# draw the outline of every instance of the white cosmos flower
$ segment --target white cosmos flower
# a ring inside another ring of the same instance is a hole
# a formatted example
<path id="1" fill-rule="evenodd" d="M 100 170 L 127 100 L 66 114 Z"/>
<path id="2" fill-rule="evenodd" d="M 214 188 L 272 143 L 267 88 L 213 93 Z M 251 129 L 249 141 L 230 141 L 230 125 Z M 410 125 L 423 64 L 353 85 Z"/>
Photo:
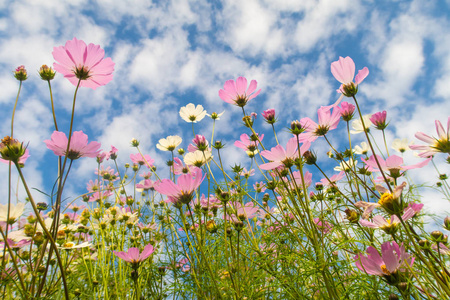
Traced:
<path id="1" fill-rule="evenodd" d="M 395 139 L 392 144 L 391 148 L 397 151 L 398 152 L 403 153 L 407 150 L 409 150 L 409 147 L 412 143 L 407 140 L 409 139 L 405 138 L 403 139 Z"/>
<path id="2" fill-rule="evenodd" d="M 9 211 L 9 219 L 7 219 L 8 217 L 8 207 L 7 203 L 6 205 L 0 204 L 0 221 L 3 221 L 8 223 L 9 224 L 14 224 L 15 222 L 23 213 L 25 205 L 24 203 L 17 203 L 16 205 L 12 204 L 10 204 Z"/>
<path id="3" fill-rule="evenodd" d="M 212 152 L 210 151 L 205 151 L 195 150 L 197 151 L 187 153 L 184 158 L 184 161 L 186 165 L 194 166 L 199 167 L 203 166 L 206 162 L 209 162 L 212 158 Z"/>
<path id="4" fill-rule="evenodd" d="M 359 145 L 356 145 L 354 149 L 354 151 L 356 154 L 363 155 L 367 154 L 370 149 L 369 144 L 367 142 L 363 142 Z"/>
<path id="5" fill-rule="evenodd" d="M 63 244 L 59 247 L 57 248 L 62 249 L 70 250 L 74 249 L 78 249 L 86 247 L 91 247 L 92 245 L 92 244 L 88 242 L 84 242 L 80 244 L 76 245 L 76 244 L 72 242 L 68 242 Z"/>
<path id="6" fill-rule="evenodd" d="M 351 135 L 352 134 L 356 134 L 364 132 L 364 127 L 363 129 L 362 123 L 360 119 L 357 119 L 352 122 L 351 126 L 353 130 L 350 130 Z M 370 120 L 371 115 L 369 114 L 363 116 L 363 120 L 367 131 L 370 130 L 372 123 Z"/>
<path id="7" fill-rule="evenodd" d="M 357 165 L 358 161 L 351 158 L 348 159 L 350 160 L 343 162 L 341 162 L 340 165 L 334 168 L 335 171 L 349 171 L 351 167 L 352 168 Z"/>
<path id="8" fill-rule="evenodd" d="M 159 140 L 158 144 L 156 146 L 159 150 L 166 151 L 172 151 L 181 144 L 182 140 L 182 138 L 178 136 L 172 136 L 172 135 L 165 138 Z"/>
<path id="9" fill-rule="evenodd" d="M 206 112 L 201 104 L 196 106 L 194 104 L 190 103 L 185 106 L 181 108 L 179 113 L 182 119 L 186 121 L 186 122 L 190 122 L 195 123 L 200 121 L 206 116 Z"/>
<path id="10" fill-rule="evenodd" d="M 208 115 L 211 119 L 216 120 L 220 120 L 220 118 L 224 113 L 226 111 L 222 111 L 224 112 L 217 114 L 219 113 L 214 112 L 211 114 L 205 114 Z"/>

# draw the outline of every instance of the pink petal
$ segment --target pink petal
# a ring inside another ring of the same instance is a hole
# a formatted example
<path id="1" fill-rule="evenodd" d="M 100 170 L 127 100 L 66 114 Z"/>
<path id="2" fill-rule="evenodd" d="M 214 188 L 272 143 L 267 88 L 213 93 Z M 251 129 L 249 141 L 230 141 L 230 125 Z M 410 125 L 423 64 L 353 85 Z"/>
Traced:
<path id="1" fill-rule="evenodd" d="M 358 73 L 355 78 L 355 83 L 358 85 L 368 76 L 369 72 L 368 68 L 366 67 L 364 67 L 364 68 L 358 71 Z"/>
<path id="2" fill-rule="evenodd" d="M 244 95 L 246 94 L 247 84 L 247 79 L 244 77 L 238 77 L 236 81 L 236 90 L 238 95 Z"/>
<path id="3" fill-rule="evenodd" d="M 337 80 L 343 84 L 351 83 L 353 81 L 355 70 L 355 65 L 353 61 L 350 57 L 346 56 L 348 57 L 344 58 L 340 57 L 338 61 L 333 62 L 331 65 L 331 71 L 333 75 L 336 79 Z"/>

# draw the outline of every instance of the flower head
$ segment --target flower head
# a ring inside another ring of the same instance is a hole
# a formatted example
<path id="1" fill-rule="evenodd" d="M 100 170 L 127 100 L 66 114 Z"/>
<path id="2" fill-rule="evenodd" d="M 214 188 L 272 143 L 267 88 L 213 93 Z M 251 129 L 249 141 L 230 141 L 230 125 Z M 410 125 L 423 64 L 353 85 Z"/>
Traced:
<path id="1" fill-rule="evenodd" d="M 200 167 L 211 160 L 212 158 L 212 152 L 208 150 L 203 151 L 197 150 L 196 151 L 187 153 L 184 158 L 184 160 L 185 164 L 191 166 Z"/>
<path id="2" fill-rule="evenodd" d="M 353 104 L 346 102 L 342 102 L 340 107 L 338 107 L 341 114 L 342 119 L 347 122 L 351 120 L 353 117 L 355 111 L 355 107 Z"/>
<path id="3" fill-rule="evenodd" d="M 0 221 L 6 222 L 8 224 L 14 224 L 19 217 L 21 217 L 24 211 L 25 204 L 23 203 L 17 203 L 16 205 L 12 204 L 9 205 L 9 219 L 8 216 L 8 205 L 6 204 L 7 205 L 0 204 Z"/>
<path id="4" fill-rule="evenodd" d="M 319 136 L 323 136 L 331 130 L 336 129 L 340 119 L 340 111 L 338 108 L 334 108 L 332 112 L 328 107 L 322 107 L 318 109 L 318 124 L 314 122 L 314 121 L 307 117 L 300 120 L 301 125 L 305 129 L 306 133 L 304 133 L 300 136 L 303 136 L 312 142 Z"/>
<path id="5" fill-rule="evenodd" d="M 143 155 L 139 153 L 135 153 L 137 154 L 130 154 L 130 158 L 133 163 L 140 165 L 145 165 L 149 168 L 153 167 L 154 159 L 153 159 L 148 155 L 147 154 Z"/>
<path id="6" fill-rule="evenodd" d="M 214 112 L 210 114 L 207 113 L 206 115 L 208 115 L 211 119 L 216 120 L 220 120 L 220 118 L 224 113 L 226 111 L 221 112 L 223 113 L 218 113 Z"/>
<path id="7" fill-rule="evenodd" d="M 52 68 L 47 66 L 48 65 L 42 65 L 39 70 L 39 74 L 42 80 L 44 80 L 48 81 L 53 80 L 56 74 L 56 73 Z"/>
<path id="8" fill-rule="evenodd" d="M 403 153 L 407 150 L 410 148 L 408 147 L 412 144 L 407 140 L 409 139 L 405 138 L 403 139 L 395 139 L 392 144 L 391 148 L 397 151 L 398 152 Z"/>
<path id="9" fill-rule="evenodd" d="M 354 120 L 351 124 L 352 130 L 350 130 L 351 135 L 352 134 L 356 134 L 361 133 L 365 131 L 368 132 L 370 131 L 370 127 L 372 124 L 370 120 L 371 115 L 363 115 L 363 122 L 362 121 L 360 119 Z M 364 121 L 364 127 L 363 124 Z"/>
<path id="10" fill-rule="evenodd" d="M 399 172 L 417 168 L 421 168 L 427 165 L 431 161 L 431 157 L 419 163 L 413 165 L 407 166 L 403 166 L 403 158 L 396 155 L 390 155 L 385 161 L 381 156 L 377 155 L 376 156 L 382 170 L 384 171 L 388 171 L 390 176 L 393 178 L 398 178 L 404 174 Z M 368 160 L 361 158 L 364 163 L 368 166 L 368 171 L 373 172 L 380 171 L 380 170 L 373 154 Z"/>
<path id="11" fill-rule="evenodd" d="M 435 120 L 435 124 L 437 133 L 438 134 L 438 138 L 431 137 L 421 132 L 417 132 L 415 135 L 416 138 L 429 144 L 427 145 L 411 145 L 410 148 L 414 150 L 418 150 L 423 151 L 418 155 L 421 157 L 428 157 L 440 152 L 450 154 L 450 117 L 449 115 L 447 125 L 447 129 L 446 131 L 439 120 Z"/>
<path id="12" fill-rule="evenodd" d="M 262 115 L 267 123 L 270 124 L 274 124 L 277 120 L 275 116 L 275 109 L 266 109 L 262 114 Z"/>
<path id="13" fill-rule="evenodd" d="M 53 65 L 54 69 L 58 72 L 62 74 L 75 86 L 80 82 L 80 86 L 88 87 L 93 89 L 105 85 L 112 80 L 113 76 L 114 66 L 115 65 L 109 57 L 105 59 L 104 58 L 105 51 L 98 45 L 91 44 L 87 45 L 84 41 L 73 38 L 74 39 L 66 42 L 65 46 L 54 47 L 52 54 L 56 62 Z"/>
<path id="14" fill-rule="evenodd" d="M 179 114 L 184 121 L 189 122 L 196 123 L 200 121 L 206 116 L 206 112 L 201 104 L 196 106 L 194 104 L 190 103 L 180 109 Z"/>
<path id="15" fill-rule="evenodd" d="M 367 248 L 367 256 L 359 254 L 354 257 L 356 266 L 362 271 L 372 275 L 383 276 L 391 284 L 396 284 L 398 279 L 395 275 L 399 273 L 406 273 L 405 267 L 413 265 L 414 259 L 410 254 L 406 253 L 403 243 L 400 247 L 395 241 L 391 242 L 386 242 L 381 245 L 381 256 L 375 248 L 371 246 Z"/>
<path id="16" fill-rule="evenodd" d="M 247 103 L 249 101 L 254 98 L 260 93 L 261 89 L 256 92 L 257 84 L 256 80 L 252 80 L 247 89 L 247 79 L 244 77 L 239 77 L 236 81 L 232 80 L 226 81 L 223 89 L 219 90 L 219 97 L 224 101 L 236 105 L 240 107 L 244 107 Z"/>
<path id="17" fill-rule="evenodd" d="M 261 165 L 260 168 L 264 170 L 271 170 L 281 166 L 288 168 L 294 166 L 294 161 L 298 156 L 298 147 L 297 138 L 293 136 L 288 142 L 286 146 L 286 150 L 280 145 L 275 146 L 269 150 L 265 150 L 261 152 L 262 156 L 271 161 L 272 162 L 266 163 Z M 306 142 L 300 147 L 301 154 L 308 150 L 310 146 L 310 142 Z"/>
<path id="18" fill-rule="evenodd" d="M 24 65 L 20 65 L 19 68 L 18 66 L 14 72 L 14 76 L 17 80 L 22 81 L 26 80 L 28 78 L 27 73 L 27 72 Z"/>
<path id="19" fill-rule="evenodd" d="M 357 94 L 358 89 L 358 85 L 366 78 L 369 73 L 368 67 L 365 67 L 361 70 L 359 70 L 355 78 L 355 66 L 354 62 L 351 58 L 347 56 L 346 58 L 340 57 L 339 56 L 339 60 L 332 63 L 331 66 L 331 71 L 334 77 L 342 84 L 338 91 L 338 92 L 343 94 L 344 96 L 351 97 Z M 355 80 L 353 83 L 353 78 Z"/>
<path id="20" fill-rule="evenodd" d="M 384 130 L 388 125 L 387 123 L 386 125 L 386 120 L 387 112 L 385 111 L 381 112 L 374 113 L 370 118 L 370 121 L 374 124 L 376 128 L 380 130 Z"/>
<path id="21" fill-rule="evenodd" d="M 183 174 L 178 177 L 176 185 L 173 181 L 168 179 L 164 179 L 154 187 L 160 193 L 168 196 L 168 201 L 177 204 L 187 204 L 193 199 L 195 190 L 199 187 L 202 182 L 204 178 L 201 169 L 197 169 L 194 174 Z"/>
<path id="22" fill-rule="evenodd" d="M 167 138 L 161 139 L 159 141 L 157 145 L 156 146 L 159 150 L 166 151 L 172 151 L 181 144 L 182 140 L 182 138 L 178 136 L 168 136 Z"/>
<path id="23" fill-rule="evenodd" d="M 356 145 L 354 149 L 354 151 L 356 154 L 363 155 L 367 154 L 370 150 L 369 144 L 367 142 L 363 142 L 359 145 Z"/>
<path id="24" fill-rule="evenodd" d="M 72 135 L 68 152 L 66 154 L 67 148 L 68 140 L 64 132 L 54 131 L 51 136 L 51 140 L 46 140 L 44 141 L 49 149 L 53 151 L 55 155 L 60 156 L 66 156 L 70 159 L 73 160 L 77 159 L 81 157 L 89 157 L 96 158 L 100 151 L 101 144 L 97 142 L 92 142 L 88 143 L 88 136 L 81 131 L 75 131 Z"/>
<path id="25" fill-rule="evenodd" d="M 144 247 L 144 249 L 141 254 L 139 250 L 140 249 L 133 247 L 128 249 L 128 251 L 126 252 L 117 251 L 113 251 L 114 254 L 125 261 L 131 263 L 133 268 L 136 269 L 139 267 L 139 263 L 140 263 L 146 259 L 154 252 L 154 247 L 150 244 L 149 244 Z"/>
<path id="26" fill-rule="evenodd" d="M 6 136 L 1 140 L 0 147 L 0 154 L 1 160 L 5 161 L 9 161 L 16 162 L 19 164 L 24 164 L 26 160 L 29 156 L 28 151 L 23 145 L 24 144 L 13 138 Z"/>

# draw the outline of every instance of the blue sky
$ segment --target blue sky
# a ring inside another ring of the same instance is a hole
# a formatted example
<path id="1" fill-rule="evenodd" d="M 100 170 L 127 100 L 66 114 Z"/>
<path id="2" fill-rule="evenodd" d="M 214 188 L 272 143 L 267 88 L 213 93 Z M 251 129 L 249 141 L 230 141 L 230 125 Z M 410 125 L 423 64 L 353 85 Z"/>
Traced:
<path id="1" fill-rule="evenodd" d="M 242 151 L 232 145 L 246 129 L 241 125 L 242 110 L 222 101 L 217 95 L 226 80 L 242 76 L 257 80 L 262 93 L 250 102 L 245 111 L 258 113 L 258 127 L 264 132 L 270 128 L 262 122 L 261 111 L 275 107 L 280 121 L 277 125 L 282 145 L 290 137 L 283 129 L 293 120 L 305 117 L 317 118 L 316 108 L 334 102 L 338 97 L 335 91 L 339 85 L 330 72 L 330 63 L 342 56 L 352 56 L 358 70 L 367 66 L 371 72 L 361 86 L 358 96 L 366 114 L 386 109 L 391 123 L 387 133 L 388 144 L 395 138 L 408 138 L 414 142 L 414 132 L 421 131 L 435 136 L 434 119 L 446 122 L 449 113 L 450 81 L 450 1 L 252 0 L 238 1 L 175 0 L 171 1 L 76 1 L 4 1 L 0 0 L 0 84 L 2 91 L 0 95 L 0 129 L 3 135 L 8 134 L 12 109 L 18 85 L 11 72 L 19 65 L 25 65 L 31 77 L 24 84 L 18 107 L 15 124 L 16 137 L 29 142 L 30 156 L 25 172 L 32 186 L 48 190 L 51 185 L 48 178 L 54 175 L 52 168 L 56 169 L 54 157 L 41 141 L 50 138 L 53 128 L 47 85 L 36 75 L 40 65 L 53 63 L 52 49 L 75 37 L 89 43 L 100 44 L 116 64 L 113 82 L 96 90 L 82 89 L 78 97 L 74 130 L 84 130 L 92 140 L 100 141 L 106 151 L 113 145 L 119 149 L 119 160 L 123 165 L 134 150 L 128 145 L 132 137 L 140 140 L 143 150 L 155 159 L 160 170 L 164 169 L 168 155 L 156 149 L 156 144 L 160 138 L 175 134 L 182 136 L 185 149 L 191 137 L 191 127 L 178 116 L 179 108 L 189 103 L 202 104 L 208 112 L 226 112 L 216 126 L 216 136 L 228 144 L 225 165 L 241 162 L 247 168 L 251 164 Z M 67 132 L 74 86 L 60 76 L 52 82 L 59 125 Z M 71 178 L 80 178 L 79 183 L 68 187 L 67 196 L 75 195 L 93 175 L 96 163 L 89 159 L 80 159 L 75 165 Z M 450 212 L 448 203 L 440 201 L 441 196 L 428 190 L 423 201 L 436 211 L 445 207 Z M 434 182 L 436 172 L 430 167 L 412 175 L 415 182 Z M 196 131 L 209 138 L 212 121 L 206 118 L 196 125 Z M 320 140 L 314 148 L 324 157 L 328 147 Z M 407 165 L 418 161 L 410 152 L 405 155 Z M 0 178 L 6 178 L 7 167 L 0 169 Z M 344 147 L 338 135 L 332 138 L 334 142 Z M 355 142 L 362 141 L 363 136 L 354 136 Z M 269 147 L 274 145 L 266 134 Z M 436 161 L 443 162 L 444 156 L 439 156 Z"/>

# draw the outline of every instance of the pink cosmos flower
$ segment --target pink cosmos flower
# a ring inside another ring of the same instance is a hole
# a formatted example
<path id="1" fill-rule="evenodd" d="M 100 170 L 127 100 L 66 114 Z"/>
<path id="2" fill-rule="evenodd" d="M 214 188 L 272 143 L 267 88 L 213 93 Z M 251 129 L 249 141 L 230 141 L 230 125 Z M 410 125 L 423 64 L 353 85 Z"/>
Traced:
<path id="1" fill-rule="evenodd" d="M 372 222 L 362 219 L 359 222 L 362 226 L 372 228 L 379 228 L 383 230 L 387 233 L 390 234 L 396 231 L 398 224 L 400 224 L 400 219 L 395 215 L 391 215 L 390 220 L 386 220 L 383 216 L 379 215 L 373 216 Z M 423 204 L 411 203 L 404 211 L 401 217 L 404 222 L 410 219 L 422 209 Z"/>
<path id="2" fill-rule="evenodd" d="M 261 165 L 260 168 L 264 170 L 271 170 L 276 168 L 280 166 L 284 166 L 288 168 L 294 164 L 294 160 L 298 157 L 298 153 L 297 146 L 298 148 L 297 138 L 293 137 L 287 142 L 286 151 L 280 144 L 274 147 L 270 150 L 265 150 L 261 152 L 262 156 L 271 161 L 272 162 L 266 163 Z M 308 150 L 310 146 L 310 142 L 306 141 L 300 148 L 300 152 L 303 153 Z"/>
<path id="3" fill-rule="evenodd" d="M 274 124 L 276 121 L 275 113 L 275 109 L 266 109 L 262 114 L 262 115 L 267 123 L 270 124 Z"/>
<path id="4" fill-rule="evenodd" d="M 431 137 L 421 132 L 417 132 L 415 135 L 416 138 L 429 144 L 427 145 L 411 145 L 410 148 L 414 150 L 418 150 L 423 151 L 418 155 L 421 157 L 429 157 L 434 155 L 439 152 L 444 153 L 450 154 L 450 117 L 449 115 L 447 125 L 447 129 L 446 131 L 439 120 L 435 120 L 435 124 L 437 133 L 438 134 L 438 138 Z"/>
<path id="5" fill-rule="evenodd" d="M 185 174 L 189 173 L 192 174 L 196 172 L 199 168 L 195 166 L 190 166 L 183 164 L 183 163 L 180 158 L 176 157 L 175 156 L 173 167 L 175 175 Z"/>
<path id="6" fill-rule="evenodd" d="M 127 252 L 121 251 L 113 251 L 114 254 L 125 261 L 131 263 L 133 268 L 137 268 L 138 267 L 140 262 L 144 261 L 146 259 L 154 252 L 154 247 L 150 244 L 149 244 L 144 247 L 144 249 L 141 254 L 138 247 L 137 249 L 136 247 L 129 248 Z"/>
<path id="7" fill-rule="evenodd" d="M 257 139 L 255 140 L 251 138 L 246 134 L 245 133 L 240 135 L 240 141 L 235 141 L 234 145 L 246 151 L 248 151 L 253 152 L 257 150 L 257 146 L 259 145 L 260 141 L 262 141 L 264 137 L 264 134 L 258 135 L 257 134 Z"/>
<path id="8" fill-rule="evenodd" d="M 332 230 L 333 226 L 329 222 L 320 220 L 319 218 L 314 218 L 313 220 L 319 230 L 323 232 L 325 234 L 329 233 Z"/>
<path id="9" fill-rule="evenodd" d="M 380 155 L 376 155 L 377 158 L 382 170 L 384 171 L 388 171 L 390 176 L 393 178 L 397 178 L 403 175 L 403 172 L 401 173 L 399 172 L 408 170 L 417 168 L 421 168 L 427 165 L 432 158 L 431 157 L 419 163 L 413 165 L 407 166 L 403 166 L 403 158 L 396 155 L 390 155 L 385 161 Z M 372 155 L 369 159 L 366 160 L 363 158 L 360 159 L 368 166 L 368 171 L 373 172 L 380 171 L 374 155 Z"/>
<path id="10" fill-rule="evenodd" d="M 211 151 L 210 147 L 209 149 L 209 144 L 205 137 L 202 135 L 196 135 L 194 139 L 192 141 L 193 144 L 188 145 L 188 151 L 190 152 L 194 152 L 198 150 L 203 151 L 207 151 L 205 150 Z"/>
<path id="11" fill-rule="evenodd" d="M 338 107 L 341 115 L 342 119 L 347 122 L 351 120 L 353 117 L 355 109 L 355 107 L 354 105 L 347 102 L 342 102 L 340 107 Z"/>
<path id="12" fill-rule="evenodd" d="M 303 133 L 299 136 L 303 140 L 308 140 L 311 142 L 317 139 L 317 137 L 325 135 L 329 131 L 337 128 L 341 116 L 339 108 L 334 108 L 332 112 L 328 107 L 322 107 L 318 109 L 318 124 L 308 117 L 302 118 L 300 121 L 301 126 L 307 131 Z"/>
<path id="13" fill-rule="evenodd" d="M 345 172 L 343 171 L 340 172 L 340 173 L 332 175 L 329 179 L 325 178 L 321 179 L 320 182 L 324 187 L 330 186 L 330 185 L 334 186 L 336 182 L 340 180 L 345 176 Z"/>
<path id="14" fill-rule="evenodd" d="M 414 261 L 413 257 L 405 251 L 403 244 L 400 246 L 394 241 L 390 242 L 386 242 L 381 245 L 381 256 L 375 248 L 371 246 L 367 248 L 367 256 L 359 254 L 354 257 L 356 266 L 362 271 L 366 272 L 368 274 L 382 276 L 390 276 L 395 273 L 405 271 L 406 265 L 412 266 Z"/>
<path id="15" fill-rule="evenodd" d="M 88 136 L 81 131 L 74 131 L 72 135 L 69 150 L 66 154 L 68 140 L 64 132 L 54 131 L 51 136 L 51 140 L 46 140 L 44 141 L 49 149 L 53 151 L 55 155 L 60 156 L 66 156 L 70 159 L 73 160 L 77 159 L 81 157 L 89 157 L 96 158 L 100 151 L 101 144 L 97 142 L 92 142 L 88 143 Z"/>
<path id="16" fill-rule="evenodd" d="M 24 165 L 26 161 L 30 156 L 29 151 L 29 149 L 27 148 L 22 156 L 19 158 L 18 163 L 20 165 Z M 5 160 L 0 158 L 0 161 L 6 164 L 8 164 L 11 162 L 7 160 Z"/>
<path id="17" fill-rule="evenodd" d="M 164 179 L 154 188 L 160 193 L 168 196 L 168 202 L 171 202 L 175 204 L 187 204 L 193 199 L 195 190 L 199 187 L 202 182 L 204 178 L 201 169 L 197 169 L 194 174 L 183 174 L 178 177 L 176 185 L 173 181 L 168 179 Z"/>
<path id="18" fill-rule="evenodd" d="M 146 191 L 149 190 L 153 190 L 155 188 L 155 184 L 152 180 L 148 179 L 145 179 L 144 181 L 137 184 L 135 185 L 136 189 L 141 189 Z"/>
<path id="19" fill-rule="evenodd" d="M 255 92 L 257 85 L 257 81 L 253 79 L 247 89 L 247 79 L 244 77 L 239 77 L 236 81 L 232 80 L 226 81 L 223 89 L 219 90 L 219 97 L 224 101 L 236 105 L 240 107 L 244 107 L 247 103 L 249 101 L 254 98 L 260 93 L 261 89 Z"/>
<path id="20" fill-rule="evenodd" d="M 137 154 L 130 154 L 130 158 L 133 163 L 141 165 L 146 165 L 148 169 L 149 168 L 153 167 L 154 159 L 153 159 L 148 155 L 142 155 L 139 153 L 135 153 Z"/>
<path id="21" fill-rule="evenodd" d="M 234 211 L 234 213 L 226 215 L 226 219 L 234 221 L 237 221 L 246 219 L 250 219 L 256 216 L 259 210 L 259 207 L 255 206 L 256 205 L 252 202 L 245 203 L 244 205 L 238 202 L 233 202 L 232 204 Z"/>
<path id="22" fill-rule="evenodd" d="M 368 76 L 369 72 L 368 68 L 366 67 L 359 71 L 355 78 L 355 66 L 354 62 L 351 58 L 347 56 L 346 58 L 340 57 L 338 61 L 333 62 L 331 65 L 331 71 L 334 77 L 342 84 L 338 91 L 344 95 L 350 97 L 356 94 L 357 88 L 360 83 Z M 355 80 L 353 83 L 353 78 Z"/>
<path id="23" fill-rule="evenodd" d="M 380 130 L 384 130 L 388 125 L 386 122 L 387 112 L 385 111 L 381 111 L 383 112 L 378 112 L 373 114 L 370 118 L 370 121 L 374 124 L 376 128 Z"/>
<path id="24" fill-rule="evenodd" d="M 104 58 L 105 51 L 98 45 L 91 44 L 86 45 L 84 41 L 74 38 L 74 39 L 66 42 L 65 46 L 54 47 L 52 54 L 56 62 L 52 65 L 57 72 L 63 74 L 75 87 L 80 80 L 80 86 L 88 87 L 94 89 L 100 86 L 105 85 L 112 80 L 113 76 L 114 66 L 115 65 L 109 57 L 105 59 Z"/>

